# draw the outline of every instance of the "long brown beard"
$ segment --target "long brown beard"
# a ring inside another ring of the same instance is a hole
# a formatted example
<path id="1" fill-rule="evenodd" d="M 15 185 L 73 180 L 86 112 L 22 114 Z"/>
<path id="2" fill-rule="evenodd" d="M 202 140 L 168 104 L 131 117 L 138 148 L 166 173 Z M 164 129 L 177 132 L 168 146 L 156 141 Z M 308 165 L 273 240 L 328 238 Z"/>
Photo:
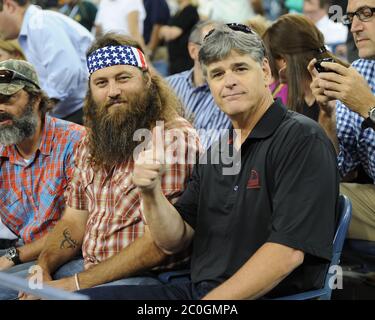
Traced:
<path id="1" fill-rule="evenodd" d="M 161 109 L 155 86 L 151 84 L 150 88 L 139 95 L 134 95 L 128 98 L 127 104 L 114 110 L 109 110 L 109 106 L 115 101 L 108 102 L 105 106 L 98 106 L 92 102 L 93 112 L 90 112 L 92 118 L 88 125 L 90 129 L 89 141 L 91 160 L 95 166 L 111 167 L 115 165 L 132 159 L 133 151 L 140 142 L 133 139 L 134 132 L 138 129 L 144 128 L 148 129 L 152 128 L 157 120 L 161 120 Z"/>

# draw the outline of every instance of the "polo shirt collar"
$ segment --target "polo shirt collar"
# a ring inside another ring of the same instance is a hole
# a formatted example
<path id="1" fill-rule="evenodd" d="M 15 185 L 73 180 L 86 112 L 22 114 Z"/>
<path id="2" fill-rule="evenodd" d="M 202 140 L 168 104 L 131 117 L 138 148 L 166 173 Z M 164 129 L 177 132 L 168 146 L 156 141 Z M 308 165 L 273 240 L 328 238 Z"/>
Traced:
<path id="1" fill-rule="evenodd" d="M 276 99 L 272 105 L 270 106 L 251 132 L 247 139 L 264 139 L 272 135 L 277 128 L 278 128 L 287 112 L 286 107 L 281 103 L 279 99 Z"/>
<path id="2" fill-rule="evenodd" d="M 193 90 L 209 90 L 209 86 L 208 85 L 206 81 L 203 85 L 196 87 L 194 86 L 193 79 L 193 73 L 194 69 L 193 68 L 191 69 L 185 73 L 185 80 L 190 88 Z"/>
<path id="3" fill-rule="evenodd" d="M 31 18 L 35 13 L 41 10 L 38 6 L 33 5 L 29 5 L 29 6 L 25 12 L 23 21 L 20 32 L 19 36 L 21 37 L 22 36 L 27 37 L 28 32 L 27 29 L 28 26 Z"/>
<path id="4" fill-rule="evenodd" d="M 269 107 L 265 113 L 255 126 L 254 128 L 244 142 L 254 139 L 264 139 L 272 135 L 277 128 L 278 128 L 281 123 L 287 112 L 286 107 L 282 104 L 280 99 L 276 99 L 273 104 Z M 232 125 L 229 131 L 229 139 L 228 144 L 233 145 L 233 131 L 234 129 Z M 220 145 L 220 153 L 227 152 L 227 149 L 222 149 Z"/>

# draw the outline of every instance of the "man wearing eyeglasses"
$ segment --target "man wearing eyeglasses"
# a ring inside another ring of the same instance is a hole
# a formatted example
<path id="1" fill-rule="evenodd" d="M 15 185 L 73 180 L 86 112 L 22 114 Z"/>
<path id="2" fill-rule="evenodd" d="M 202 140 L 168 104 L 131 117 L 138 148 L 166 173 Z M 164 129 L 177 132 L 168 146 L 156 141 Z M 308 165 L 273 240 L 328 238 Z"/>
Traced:
<path id="1" fill-rule="evenodd" d="M 64 207 L 63 193 L 71 177 L 73 162 L 73 153 L 75 146 L 84 135 L 84 128 L 78 125 L 54 118 L 46 115 L 50 108 L 49 102 L 47 97 L 40 88 L 39 81 L 34 67 L 26 61 L 14 60 L 7 60 L 0 63 L 0 257 L 0 271 L 8 269 L 18 264 L 33 260 L 38 256 L 44 246 L 47 234 L 60 218 Z M 23 242 L 25 246 L 17 247 L 17 241 Z M 2 293 L 2 288 L 0 288 L 0 298 Z"/>
<path id="2" fill-rule="evenodd" d="M 360 59 L 353 62 L 351 67 L 347 68 L 335 63 L 322 63 L 331 72 L 317 73 L 313 66 L 315 61 L 311 62 L 308 68 L 313 78 L 311 89 L 321 107 L 321 114 L 320 121 L 334 144 L 337 152 L 337 158 L 341 176 L 350 183 L 344 182 L 340 184 L 341 192 L 346 195 L 352 200 L 353 208 L 353 215 L 349 229 L 348 238 L 375 241 L 375 92 L 375 0 L 349 0 L 346 14 L 343 18 L 343 22 L 350 26 L 359 54 Z"/>
<path id="3" fill-rule="evenodd" d="M 339 187 L 334 148 L 318 123 L 302 115 L 290 111 L 278 100 L 274 101 L 270 89 L 271 73 L 262 40 L 245 25 L 231 24 L 217 27 L 205 37 L 199 52 L 199 59 L 216 103 L 229 117 L 235 130 L 229 138 L 211 146 L 206 155 L 207 162 L 197 164 L 186 189 L 175 205 L 171 205 L 162 193 L 160 187 L 160 179 L 163 175 L 163 163 L 146 150 L 134 166 L 133 182 L 139 189 L 145 217 L 155 244 L 167 254 L 172 255 L 194 243 L 191 264 L 191 281 L 163 286 L 97 288 L 85 291 L 91 298 L 98 299 L 252 299 L 284 295 L 322 287 L 328 264 L 332 256 L 332 247 L 335 224 L 335 216 Z M 237 154 L 229 164 L 225 151 L 229 149 L 231 154 Z M 230 172 L 222 170 L 230 165 L 238 170 Z M 143 164 L 154 160 L 153 165 Z"/>

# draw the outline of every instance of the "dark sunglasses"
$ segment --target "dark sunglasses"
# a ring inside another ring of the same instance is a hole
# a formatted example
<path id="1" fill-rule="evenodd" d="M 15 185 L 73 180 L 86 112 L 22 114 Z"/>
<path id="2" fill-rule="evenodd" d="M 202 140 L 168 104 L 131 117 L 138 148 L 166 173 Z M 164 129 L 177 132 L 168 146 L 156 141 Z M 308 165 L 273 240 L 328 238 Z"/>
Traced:
<path id="1" fill-rule="evenodd" d="M 236 31 L 240 31 L 249 34 L 255 34 L 255 32 L 248 26 L 243 24 L 237 23 L 229 23 L 225 25 L 231 29 L 231 30 Z M 204 38 L 203 41 L 207 39 L 215 30 L 216 29 L 211 29 Z"/>
<path id="2" fill-rule="evenodd" d="M 351 25 L 353 21 L 354 16 L 357 16 L 360 21 L 365 22 L 369 21 L 372 17 L 375 11 L 375 8 L 365 6 L 360 8 L 357 11 L 353 12 L 349 12 L 345 15 L 342 18 L 342 23 L 345 25 Z"/>
<path id="3" fill-rule="evenodd" d="M 9 84 L 14 80 L 19 80 L 28 82 L 32 84 L 39 89 L 40 89 L 39 85 L 37 84 L 33 81 L 27 78 L 21 74 L 15 71 L 11 70 L 0 70 L 0 83 L 5 83 Z"/>

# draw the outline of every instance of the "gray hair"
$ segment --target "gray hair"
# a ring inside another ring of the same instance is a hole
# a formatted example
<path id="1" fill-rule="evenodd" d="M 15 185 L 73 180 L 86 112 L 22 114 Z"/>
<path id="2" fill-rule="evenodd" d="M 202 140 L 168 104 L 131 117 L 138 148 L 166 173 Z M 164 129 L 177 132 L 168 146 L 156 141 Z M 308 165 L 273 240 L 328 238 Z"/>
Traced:
<path id="1" fill-rule="evenodd" d="M 201 44 L 203 39 L 202 40 L 202 35 L 203 29 L 207 27 L 208 26 L 212 26 L 212 28 L 215 28 L 222 24 L 212 20 L 204 20 L 206 21 L 201 21 L 195 24 L 190 34 L 188 41 L 197 44 Z"/>
<path id="2" fill-rule="evenodd" d="M 207 36 L 203 42 L 199 54 L 199 59 L 204 75 L 207 75 L 206 67 L 212 63 L 223 59 L 229 56 L 232 50 L 233 50 L 241 54 L 248 54 L 253 59 L 260 64 L 262 63 L 266 55 L 264 44 L 259 35 L 254 32 L 252 33 L 247 33 L 240 31 L 235 31 L 223 24 L 213 30 L 212 33 Z"/>

